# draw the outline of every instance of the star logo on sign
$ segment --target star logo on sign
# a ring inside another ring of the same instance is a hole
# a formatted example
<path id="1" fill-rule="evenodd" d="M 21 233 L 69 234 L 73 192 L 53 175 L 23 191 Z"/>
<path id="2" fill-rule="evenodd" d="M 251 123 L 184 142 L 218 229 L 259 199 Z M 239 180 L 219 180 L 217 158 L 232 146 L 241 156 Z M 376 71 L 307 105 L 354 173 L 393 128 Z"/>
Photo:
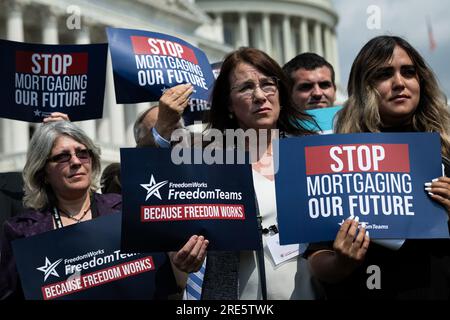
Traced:
<path id="1" fill-rule="evenodd" d="M 149 183 L 147 184 L 140 184 L 143 188 L 147 190 L 147 195 L 145 200 L 147 201 L 152 195 L 154 195 L 161 200 L 162 200 L 161 196 L 159 192 L 159 189 L 168 183 L 168 180 L 164 181 L 157 183 L 156 183 L 153 175 L 151 175 L 151 178 Z"/>
<path id="2" fill-rule="evenodd" d="M 359 222 L 358 225 L 358 229 L 361 225 L 365 225 L 365 226 L 369 225 L 369 222 Z M 340 226 L 342 226 L 345 221 L 343 218 L 342 221 L 339 223 L 337 224 Z"/>
<path id="3" fill-rule="evenodd" d="M 55 268 L 61 263 L 62 259 L 60 259 L 53 263 L 51 263 L 49 259 L 46 256 L 45 261 L 45 265 L 38 268 L 36 269 L 42 272 L 44 272 L 44 283 L 50 275 L 52 275 L 58 277 L 59 277 L 59 275 L 56 270 Z"/>
<path id="4" fill-rule="evenodd" d="M 37 109 L 34 111 L 34 115 L 38 117 L 42 116 L 41 115 L 41 111 Z"/>

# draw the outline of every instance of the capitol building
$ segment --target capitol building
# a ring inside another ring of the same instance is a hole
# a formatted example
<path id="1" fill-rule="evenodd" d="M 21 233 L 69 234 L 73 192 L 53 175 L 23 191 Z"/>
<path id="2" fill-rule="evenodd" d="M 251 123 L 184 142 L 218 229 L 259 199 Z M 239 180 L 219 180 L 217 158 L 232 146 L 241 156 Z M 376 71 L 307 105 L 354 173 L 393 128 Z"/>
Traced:
<path id="1" fill-rule="evenodd" d="M 337 85 L 340 80 L 336 29 L 338 17 L 330 0 L 66 0 L 0 0 L 0 39 L 24 42 L 48 44 L 82 44 L 107 42 L 105 29 L 110 26 L 115 27 L 146 30 L 168 34 L 182 39 L 202 49 L 211 63 L 220 61 L 229 52 L 241 46 L 250 46 L 264 50 L 282 65 L 299 53 L 310 51 L 323 56 L 335 67 Z M 102 119 L 77 122 L 101 148 L 103 165 L 119 161 L 119 147 L 134 147 L 133 124 L 138 114 L 149 107 L 150 103 L 128 104 L 116 104 L 110 57 L 108 58 L 103 115 Z M 13 171 L 21 171 L 25 163 L 25 157 L 27 149 L 34 146 L 28 144 L 37 124 L 7 119 L 0 119 L 0 172 Z"/>

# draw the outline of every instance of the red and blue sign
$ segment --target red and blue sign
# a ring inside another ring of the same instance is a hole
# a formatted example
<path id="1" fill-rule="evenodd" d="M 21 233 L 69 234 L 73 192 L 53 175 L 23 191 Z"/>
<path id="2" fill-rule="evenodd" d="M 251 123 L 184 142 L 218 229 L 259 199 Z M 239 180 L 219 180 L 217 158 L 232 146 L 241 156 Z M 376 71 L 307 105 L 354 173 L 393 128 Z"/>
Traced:
<path id="1" fill-rule="evenodd" d="M 12 244 L 15 258 L 25 296 L 29 300 L 79 300 L 140 299 L 167 299 L 168 295 L 176 293 L 176 285 L 171 266 L 166 253 L 128 253 L 122 252 L 120 247 L 121 229 L 121 214 L 116 213 L 99 217 L 93 220 L 55 230 L 23 239 L 15 240 Z"/>
<path id="2" fill-rule="evenodd" d="M 144 252 L 151 251 L 179 251 L 192 235 L 202 235 L 209 240 L 208 250 L 255 250 L 260 248 L 260 239 L 256 217 L 256 203 L 250 164 L 216 164 L 208 165 L 204 163 L 176 164 L 172 161 L 172 149 L 139 148 L 121 148 L 121 157 L 123 206 L 122 245 L 123 250 Z M 188 153 L 197 153 L 203 150 L 183 149 Z"/>
<path id="3" fill-rule="evenodd" d="M 205 100 L 209 100 L 209 92 L 214 82 L 214 78 L 211 67 L 206 56 L 201 50 L 178 38 L 163 34 L 139 30 L 107 28 L 108 39 L 111 53 L 117 103 L 135 103 L 159 100 L 164 91 L 179 84 L 191 83 L 195 88 L 191 98 Z"/>
<path id="4" fill-rule="evenodd" d="M 102 118 L 104 94 L 97 94 L 104 91 L 105 87 L 106 64 L 107 44 L 79 45 L 49 45 L 31 44 L 0 40 L 0 68 L 3 74 L 0 80 L 0 94 L 2 101 L 2 108 L 0 108 L 0 117 L 31 122 L 39 122 L 53 112 L 59 112 L 66 113 L 72 121 Z"/>
<path id="5" fill-rule="evenodd" d="M 360 225 L 364 223 L 372 238 L 389 239 L 420 238 L 449 238 L 447 216 L 443 208 L 429 197 L 424 189 L 424 183 L 441 176 L 440 138 L 438 134 L 430 133 L 382 133 L 378 134 L 360 133 L 362 134 L 322 135 L 284 139 L 280 141 L 279 170 L 276 176 L 276 193 L 281 244 L 325 241 L 334 239 L 342 222 L 351 216 L 359 216 Z"/>

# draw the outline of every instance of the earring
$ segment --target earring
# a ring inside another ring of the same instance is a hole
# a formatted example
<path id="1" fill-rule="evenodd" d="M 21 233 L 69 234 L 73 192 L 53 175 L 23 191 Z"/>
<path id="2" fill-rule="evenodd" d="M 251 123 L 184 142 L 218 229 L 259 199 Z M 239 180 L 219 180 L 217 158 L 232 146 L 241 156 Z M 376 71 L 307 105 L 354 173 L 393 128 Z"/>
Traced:
<path id="1" fill-rule="evenodd" d="M 233 119 L 234 118 L 234 114 L 230 112 L 228 115 L 229 119 Z"/>

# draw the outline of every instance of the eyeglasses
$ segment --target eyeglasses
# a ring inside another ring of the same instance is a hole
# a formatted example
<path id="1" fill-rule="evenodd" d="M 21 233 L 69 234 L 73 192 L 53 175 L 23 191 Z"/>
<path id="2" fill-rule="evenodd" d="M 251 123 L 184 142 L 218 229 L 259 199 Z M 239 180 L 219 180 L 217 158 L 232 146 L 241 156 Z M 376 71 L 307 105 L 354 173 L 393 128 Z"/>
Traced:
<path id="1" fill-rule="evenodd" d="M 48 158 L 48 161 L 58 163 L 65 163 L 70 161 L 73 155 L 74 155 L 78 158 L 81 163 L 85 163 L 89 162 L 92 156 L 92 151 L 88 149 L 83 149 L 81 150 L 76 150 L 75 154 L 64 152 L 53 156 Z"/>
<path id="2" fill-rule="evenodd" d="M 266 77 L 268 78 L 263 78 L 259 80 L 259 85 L 252 81 L 248 81 L 238 85 L 231 87 L 231 90 L 236 90 L 238 95 L 247 98 L 254 95 L 256 88 L 259 87 L 267 95 L 272 95 L 276 93 L 278 89 L 278 85 L 279 79 L 275 77 Z"/>

